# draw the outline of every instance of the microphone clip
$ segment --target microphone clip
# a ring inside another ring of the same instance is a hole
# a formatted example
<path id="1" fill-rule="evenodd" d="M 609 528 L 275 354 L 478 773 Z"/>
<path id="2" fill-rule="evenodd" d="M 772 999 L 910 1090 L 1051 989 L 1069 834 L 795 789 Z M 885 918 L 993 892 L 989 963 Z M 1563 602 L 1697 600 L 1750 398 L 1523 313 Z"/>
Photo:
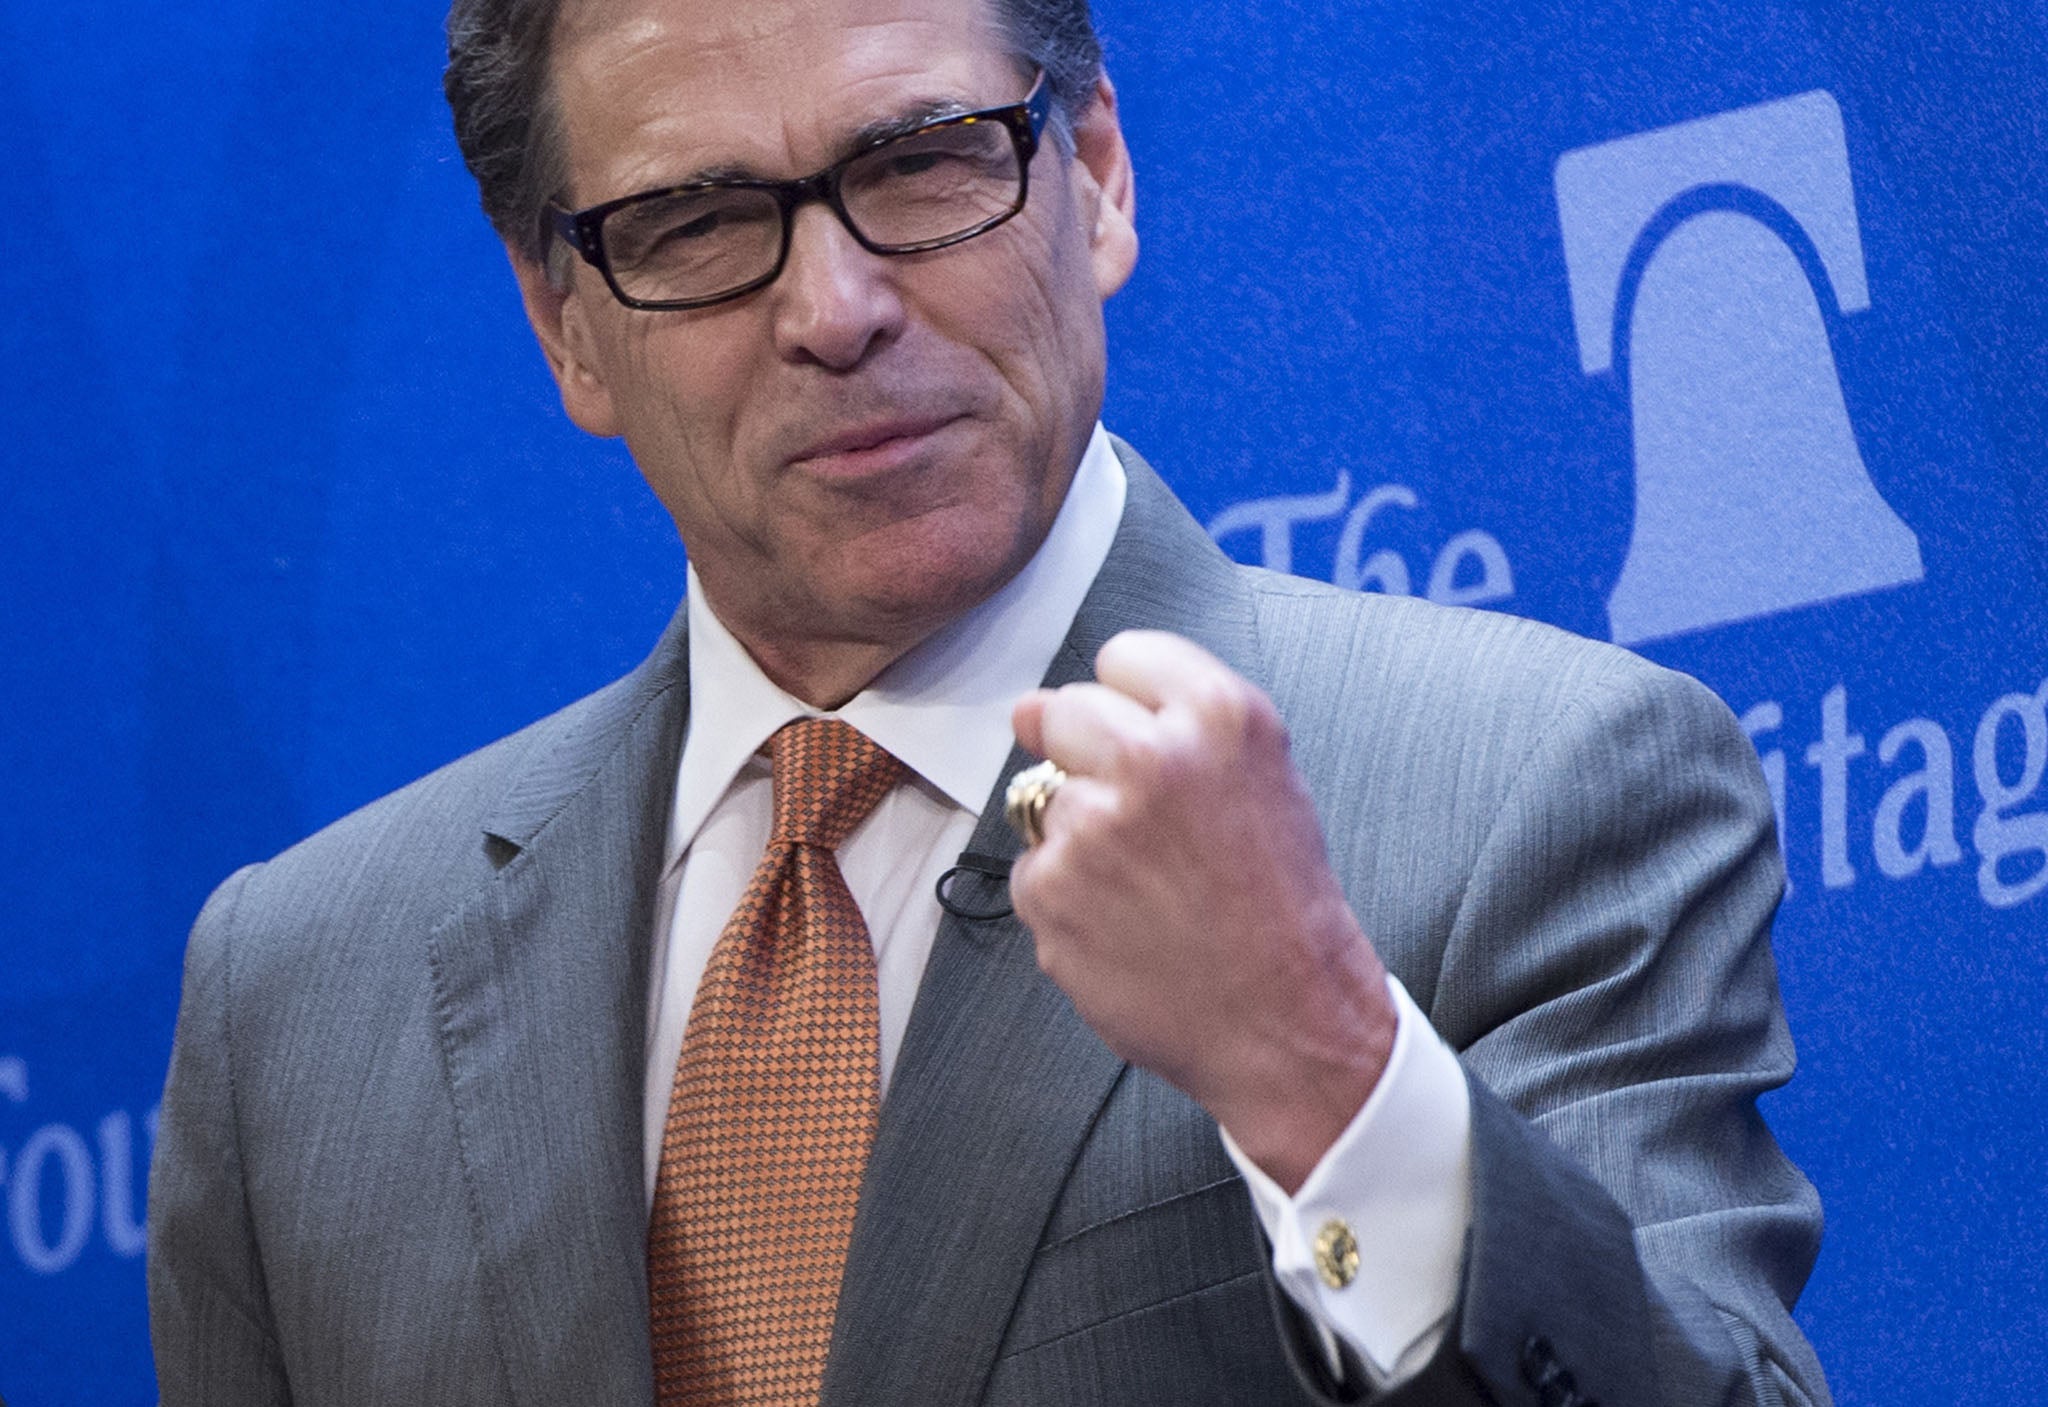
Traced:
<path id="1" fill-rule="evenodd" d="M 1015 912 L 1009 901 L 1007 884 L 1012 862 L 1007 858 L 963 851 L 955 864 L 940 876 L 935 887 L 937 901 L 945 912 L 968 922 L 989 922 L 1007 917 Z"/>

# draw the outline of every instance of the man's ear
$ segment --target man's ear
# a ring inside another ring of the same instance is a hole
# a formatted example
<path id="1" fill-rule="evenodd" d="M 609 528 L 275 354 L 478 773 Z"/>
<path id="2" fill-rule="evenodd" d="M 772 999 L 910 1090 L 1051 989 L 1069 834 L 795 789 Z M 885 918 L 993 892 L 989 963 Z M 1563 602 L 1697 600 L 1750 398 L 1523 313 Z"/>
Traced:
<path id="1" fill-rule="evenodd" d="M 1094 93 L 1074 124 L 1074 174 L 1078 177 L 1082 216 L 1090 225 L 1091 260 L 1100 297 L 1107 299 L 1125 285 L 1139 255 L 1135 224 L 1135 181 L 1130 157 L 1121 129 L 1114 86 L 1105 72 L 1098 79 Z"/>
<path id="2" fill-rule="evenodd" d="M 506 249 L 521 289 L 526 312 L 558 386 L 565 410 L 573 422 L 593 436 L 612 437 L 621 434 L 611 393 L 594 357 L 595 341 L 587 319 L 583 293 L 574 278 L 565 286 L 557 286 L 541 264 L 523 252 L 508 245 Z"/>

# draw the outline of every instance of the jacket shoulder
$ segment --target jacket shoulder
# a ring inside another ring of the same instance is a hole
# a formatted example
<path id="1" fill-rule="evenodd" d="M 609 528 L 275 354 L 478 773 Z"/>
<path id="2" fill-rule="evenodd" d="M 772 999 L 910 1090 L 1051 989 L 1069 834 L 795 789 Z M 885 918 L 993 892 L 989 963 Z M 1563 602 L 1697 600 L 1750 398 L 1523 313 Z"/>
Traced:
<path id="1" fill-rule="evenodd" d="M 1655 739 L 1660 750 L 1693 750 L 1702 764 L 1726 772 L 1737 788 L 1763 793 L 1760 767 L 1729 707 L 1700 681 L 1613 645 L 1518 616 L 1339 588 L 1246 567 L 1267 687 L 1287 720 L 1305 774 L 1338 780 L 1367 770 L 1378 788 L 1419 805 L 1422 793 L 1455 776 L 1460 808 L 1495 806 L 1534 756 L 1548 752 L 1556 763 L 1598 738 Z"/>
<path id="2" fill-rule="evenodd" d="M 1340 691 L 1355 702 L 1362 694 L 1397 693 L 1456 714 L 1477 710 L 1495 729 L 1527 709 L 1531 723 L 1591 691 L 1625 690 L 1674 691 L 1713 712 L 1722 706 L 1696 679 L 1653 663 L 1625 649 L 1523 617 L 1493 611 L 1438 605 L 1418 598 L 1354 591 L 1258 568 L 1242 568 L 1255 605 L 1261 644 L 1281 690 L 1313 680 L 1319 692 Z"/>
<path id="3" fill-rule="evenodd" d="M 527 837 L 494 834 L 507 802 L 536 776 L 581 766 L 621 719 L 645 702 L 646 684 L 637 674 L 625 677 L 342 816 L 264 863 L 245 868 L 217 891 L 193 929 L 196 948 L 217 920 L 291 949 L 290 934 L 322 942 L 339 936 L 358 948 L 373 933 L 437 920 L 455 896 L 468 892 L 504 865 Z"/>

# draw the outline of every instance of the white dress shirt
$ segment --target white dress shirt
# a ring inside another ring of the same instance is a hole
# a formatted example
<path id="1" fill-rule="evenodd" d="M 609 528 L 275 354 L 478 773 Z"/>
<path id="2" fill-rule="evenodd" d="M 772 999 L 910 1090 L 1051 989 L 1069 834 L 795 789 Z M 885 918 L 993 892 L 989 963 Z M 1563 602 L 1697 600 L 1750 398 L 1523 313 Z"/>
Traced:
<path id="1" fill-rule="evenodd" d="M 1010 708 L 1042 679 L 1106 557 L 1122 513 L 1127 484 L 1122 467 L 1098 424 L 1049 537 L 1018 575 L 997 593 L 906 655 L 834 713 L 904 762 L 913 775 L 884 799 L 836 853 L 874 942 L 879 986 L 880 1065 L 884 1097 L 941 917 L 934 886 L 966 846 L 1012 746 Z M 1256 1212 L 1272 1244 L 1278 1282 L 1326 1334 L 1351 1346 L 1376 1384 L 1398 1381 L 1428 1361 L 1453 1308 L 1470 1205 L 1470 1112 L 1458 1061 L 1391 977 L 1400 1022 L 1387 1071 L 1346 1132 L 1291 1198 L 1224 1137 L 1225 1148 L 1246 1178 Z M 692 570 L 688 587 L 689 717 L 667 838 L 651 965 L 644 1112 L 646 1189 L 651 1206 L 674 1074 L 692 1001 L 709 955 L 764 851 L 772 822 L 770 772 L 760 747 L 786 722 L 819 713 L 774 685 L 710 610 Z M 1317 1231 L 1334 1217 L 1349 1224 L 1361 1249 L 1360 1272 L 1347 1288 L 1332 1290 L 1318 1276 L 1313 1248 Z"/>

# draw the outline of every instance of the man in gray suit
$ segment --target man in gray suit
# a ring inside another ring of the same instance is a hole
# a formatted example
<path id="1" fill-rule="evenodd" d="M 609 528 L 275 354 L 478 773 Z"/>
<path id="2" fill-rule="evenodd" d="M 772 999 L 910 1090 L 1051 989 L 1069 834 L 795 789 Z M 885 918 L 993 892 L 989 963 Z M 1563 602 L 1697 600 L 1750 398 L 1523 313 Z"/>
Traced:
<path id="1" fill-rule="evenodd" d="M 151 1190 L 152 1330 L 169 1403 L 652 1401 L 649 1226 L 692 995 L 768 833 L 773 782 L 754 752 L 792 718 L 840 718 L 911 769 L 836 852 L 873 943 L 880 1113 L 846 1237 L 814 1248 L 839 1277 L 812 1383 L 771 1400 L 865 1403 L 1818 1403 L 1827 1390 L 1788 1312 L 1817 1249 L 1818 1202 L 1761 1125 L 1753 1100 L 1791 1072 L 1767 934 L 1782 878 L 1757 765 L 1728 712 L 1691 681 L 1528 622 L 1339 592 L 1229 564 L 1137 456 L 1098 427 L 1105 357 L 1100 308 L 1136 260 L 1130 164 L 1081 0 L 461 0 L 449 26 L 456 125 L 571 416 L 592 433 L 622 436 L 676 520 L 692 562 L 688 601 L 644 665 L 620 682 L 375 804 L 222 886 L 195 927 Z M 1036 753 L 1066 769 L 1029 850 L 1002 819 L 1000 781 Z M 764 1401 L 743 1361 L 702 1401 Z M 942 915 L 932 882 L 972 856 Z"/>

